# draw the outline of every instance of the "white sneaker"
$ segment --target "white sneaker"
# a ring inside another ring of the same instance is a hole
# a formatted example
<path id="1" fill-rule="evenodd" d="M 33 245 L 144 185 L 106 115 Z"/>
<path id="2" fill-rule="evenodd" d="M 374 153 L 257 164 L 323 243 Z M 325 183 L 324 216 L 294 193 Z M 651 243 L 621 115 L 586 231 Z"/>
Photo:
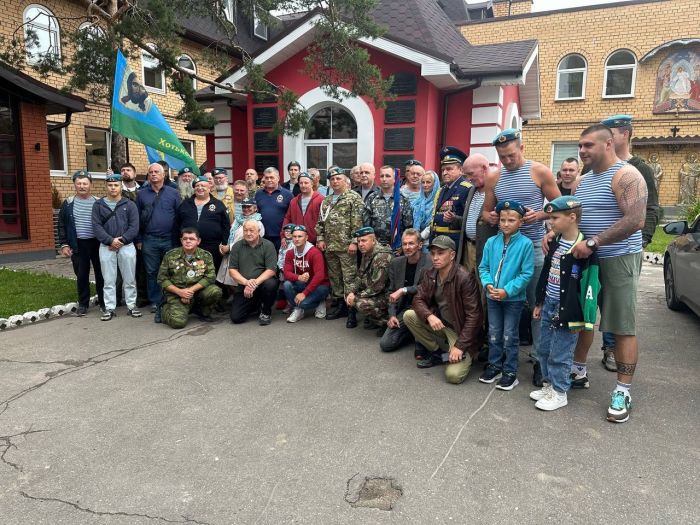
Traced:
<path id="1" fill-rule="evenodd" d="M 542 389 L 533 391 L 529 394 L 530 399 L 535 400 L 533 401 L 538 401 L 544 398 L 551 389 L 552 391 L 552 386 L 545 382 L 543 385 Z"/>
<path id="2" fill-rule="evenodd" d="M 324 300 L 319 303 L 315 310 L 315 317 L 319 319 L 325 319 L 326 315 L 326 305 L 325 300 Z"/>
<path id="3" fill-rule="evenodd" d="M 541 399 L 535 404 L 536 408 L 546 411 L 552 411 L 565 406 L 568 404 L 567 395 L 566 393 L 560 393 L 556 392 L 553 388 L 550 388 L 549 392 Z"/>
<path id="4" fill-rule="evenodd" d="M 301 308 L 296 307 L 292 312 L 291 315 L 287 318 L 287 322 L 292 323 L 296 322 L 304 318 L 304 310 Z"/>

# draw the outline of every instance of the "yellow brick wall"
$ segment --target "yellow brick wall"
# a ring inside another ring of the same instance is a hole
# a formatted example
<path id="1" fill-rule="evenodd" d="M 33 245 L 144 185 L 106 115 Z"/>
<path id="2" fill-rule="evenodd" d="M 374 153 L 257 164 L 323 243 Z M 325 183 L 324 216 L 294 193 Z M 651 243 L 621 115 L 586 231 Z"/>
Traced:
<path id="1" fill-rule="evenodd" d="M 633 98 L 603 99 L 604 65 L 610 54 L 618 49 L 630 49 L 638 60 L 655 47 L 672 40 L 698 36 L 694 29 L 700 25 L 700 11 L 696 0 L 661 0 L 659 1 L 547 14 L 541 14 L 468 23 L 460 27 L 462 34 L 474 45 L 530 39 L 537 39 L 539 44 L 540 84 L 542 120 L 530 120 L 522 131 L 528 156 L 549 165 L 553 142 L 576 141 L 582 129 L 610 115 L 624 113 L 634 115 L 634 137 L 670 136 L 673 125 L 680 127 L 679 136 L 700 135 L 700 113 L 652 114 L 658 66 L 669 54 L 683 48 L 675 47 L 661 51 L 650 60 L 637 66 L 636 83 Z M 700 145 L 689 145 L 674 153 L 664 146 L 646 146 L 635 152 L 646 159 L 651 151 L 658 153 L 665 174 L 660 199 L 662 205 L 675 205 L 678 201 L 680 168 L 689 152 L 700 153 Z M 555 101 L 557 68 L 561 59 L 571 53 L 578 53 L 586 59 L 588 66 L 584 100 Z M 700 44 L 693 47 L 700 53 Z"/>
<path id="2" fill-rule="evenodd" d="M 522 14 L 530 13 L 532 8 L 533 0 L 510 0 L 510 15 L 512 16 Z M 509 6 L 509 0 L 495 0 L 493 4 L 494 16 L 497 17 L 504 17 L 508 16 Z"/>
<path id="3" fill-rule="evenodd" d="M 72 122 L 66 129 L 66 141 L 68 173 L 65 177 L 52 176 L 52 183 L 64 195 L 73 191 L 70 176 L 73 172 L 86 166 L 85 139 L 85 127 L 108 129 L 110 124 L 110 105 L 108 101 L 92 101 L 89 93 L 75 91 L 73 94 L 88 99 L 88 112 L 73 114 Z M 81 19 L 87 11 L 78 2 L 66 0 L 33 0 L 9 1 L 0 0 L 0 5 L 3 9 L 3 15 L 0 19 L 0 34 L 8 39 L 21 23 L 24 10 L 30 4 L 41 5 L 52 11 L 57 18 L 59 26 L 65 39 L 67 32 L 75 30 L 85 19 Z M 206 145 L 204 137 L 192 135 L 185 131 L 185 123 L 174 118 L 183 104 L 178 95 L 167 87 L 165 94 L 150 93 L 154 102 L 179 138 L 194 141 L 194 157 L 198 165 L 206 161 Z M 200 59 L 202 46 L 187 40 L 183 40 L 181 49 L 195 61 L 197 73 L 206 78 L 216 78 L 219 74 Z M 148 162 L 143 145 L 129 140 L 129 160 L 136 166 L 138 174 L 145 174 Z M 62 75 L 53 73 L 43 79 L 30 68 L 25 68 L 25 72 L 43 82 L 57 88 L 65 86 L 66 78 Z M 64 40 L 61 46 L 61 55 L 64 63 L 69 60 L 73 51 L 69 42 Z M 133 70 L 141 77 L 142 67 L 139 59 L 130 62 Z M 94 185 L 96 193 L 104 192 L 104 182 L 96 180 Z M 51 115 L 48 120 L 52 122 L 64 122 L 64 115 Z M 201 83 L 197 83 L 197 90 L 205 86 Z"/>

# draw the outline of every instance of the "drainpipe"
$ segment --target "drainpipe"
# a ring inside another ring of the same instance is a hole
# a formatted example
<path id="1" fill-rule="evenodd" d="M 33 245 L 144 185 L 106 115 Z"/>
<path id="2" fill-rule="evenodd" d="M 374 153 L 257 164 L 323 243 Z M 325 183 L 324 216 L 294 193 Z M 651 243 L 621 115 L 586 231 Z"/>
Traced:
<path id="1" fill-rule="evenodd" d="M 48 128 L 49 131 L 53 131 L 58 130 L 65 128 L 69 125 L 70 125 L 72 117 L 72 111 L 68 111 L 66 112 L 65 121 L 62 123 L 58 123 L 49 125 Z"/>

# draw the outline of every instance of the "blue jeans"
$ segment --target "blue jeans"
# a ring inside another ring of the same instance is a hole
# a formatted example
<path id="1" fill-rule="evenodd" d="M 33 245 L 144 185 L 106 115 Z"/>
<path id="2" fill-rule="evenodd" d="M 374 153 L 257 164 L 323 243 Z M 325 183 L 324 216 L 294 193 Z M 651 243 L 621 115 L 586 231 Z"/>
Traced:
<path id="1" fill-rule="evenodd" d="M 163 258 L 166 253 L 173 248 L 172 238 L 170 236 L 166 237 L 160 237 L 144 235 L 142 242 L 143 244 L 142 250 L 147 277 L 147 282 L 148 298 L 151 303 L 159 306 L 163 298 L 162 290 L 157 281 L 158 272 Z"/>
<path id="2" fill-rule="evenodd" d="M 543 380 L 551 385 L 558 393 L 566 393 L 571 387 L 570 375 L 574 352 L 579 333 L 560 328 L 552 322 L 559 311 L 560 302 L 547 296 L 541 312 L 541 338 L 537 357 L 540 364 Z"/>
<path id="3" fill-rule="evenodd" d="M 294 306 L 304 309 L 309 309 L 316 308 L 328 295 L 330 291 L 330 287 L 321 284 L 298 305 L 294 301 L 296 294 L 303 292 L 309 283 L 298 281 L 291 282 L 289 281 L 284 281 L 283 285 L 284 291 L 288 304 Z"/>
<path id="4" fill-rule="evenodd" d="M 534 273 L 527 286 L 526 291 L 526 296 L 529 307 L 533 310 L 537 303 L 536 300 L 536 293 L 538 281 L 544 265 L 544 255 L 542 251 L 541 245 L 539 242 L 535 243 L 533 241 L 534 255 Z M 531 355 L 536 358 L 540 342 L 540 322 L 536 320 L 532 319 L 531 324 L 533 343 Z"/>
<path id="5" fill-rule="evenodd" d="M 603 332 L 602 336 L 603 342 L 603 346 L 608 349 L 613 349 L 615 348 L 615 344 L 616 342 L 614 334 L 610 332 Z"/>
<path id="6" fill-rule="evenodd" d="M 517 374 L 519 345 L 519 322 L 525 301 L 497 301 L 487 298 L 489 329 L 489 347 L 488 360 L 490 366 L 508 373 Z"/>

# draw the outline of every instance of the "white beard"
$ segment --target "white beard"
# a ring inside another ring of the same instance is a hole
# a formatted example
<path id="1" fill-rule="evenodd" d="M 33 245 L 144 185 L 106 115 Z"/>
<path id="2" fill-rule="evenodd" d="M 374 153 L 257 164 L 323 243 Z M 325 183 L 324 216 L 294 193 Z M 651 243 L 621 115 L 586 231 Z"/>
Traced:
<path id="1" fill-rule="evenodd" d="M 178 190 L 182 199 L 190 198 L 194 193 L 194 189 L 190 183 L 183 181 L 178 181 Z"/>

